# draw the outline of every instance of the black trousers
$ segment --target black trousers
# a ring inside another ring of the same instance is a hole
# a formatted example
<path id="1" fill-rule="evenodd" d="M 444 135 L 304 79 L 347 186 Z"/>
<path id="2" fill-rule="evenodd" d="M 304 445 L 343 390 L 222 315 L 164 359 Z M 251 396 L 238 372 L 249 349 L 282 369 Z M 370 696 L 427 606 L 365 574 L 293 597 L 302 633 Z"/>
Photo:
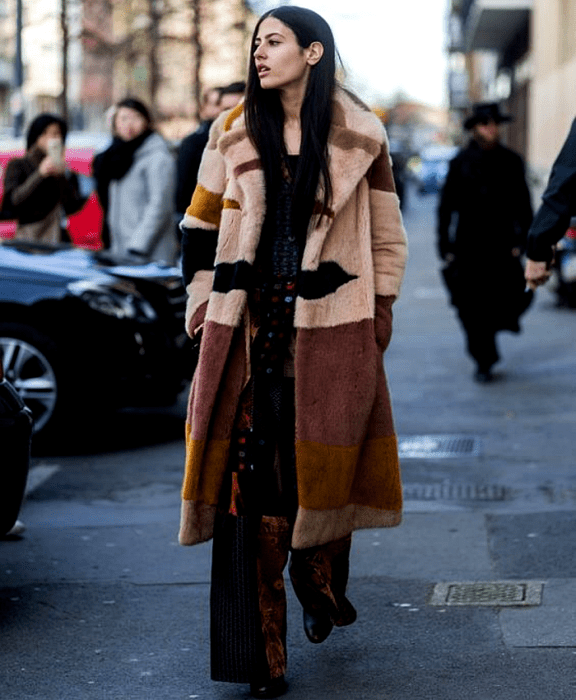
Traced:
<path id="1" fill-rule="evenodd" d="M 496 331 L 492 325 L 484 322 L 460 316 L 462 325 L 466 335 L 466 340 L 467 350 L 470 356 L 475 360 L 479 371 L 488 371 L 499 359 L 499 355 L 496 343 Z"/>
<path id="2" fill-rule="evenodd" d="M 240 683 L 277 678 L 287 672 L 286 626 L 287 606 L 283 571 L 290 559 L 289 574 L 293 588 L 302 607 L 311 614 L 329 616 L 337 627 L 348 625 L 356 620 L 356 611 L 345 595 L 348 579 L 351 536 L 324 545 L 303 550 L 290 550 L 292 525 L 286 517 L 263 516 L 259 523 L 251 517 L 227 515 L 221 518 L 216 527 L 213 545 L 211 596 L 211 676 L 213 680 Z"/>

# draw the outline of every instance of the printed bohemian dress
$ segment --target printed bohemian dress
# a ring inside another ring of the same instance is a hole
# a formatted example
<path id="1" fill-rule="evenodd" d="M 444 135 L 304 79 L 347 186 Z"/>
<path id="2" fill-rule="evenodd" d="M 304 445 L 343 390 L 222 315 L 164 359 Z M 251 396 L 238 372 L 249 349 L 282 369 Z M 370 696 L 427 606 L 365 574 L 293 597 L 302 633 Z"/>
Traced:
<path id="1" fill-rule="evenodd" d="M 211 600 L 211 674 L 213 680 L 246 683 L 255 679 L 274 679 L 286 673 L 286 602 L 283 573 L 290 554 L 291 531 L 298 507 L 295 464 L 294 349 L 295 344 L 294 311 L 303 240 L 292 227 L 291 175 L 296 169 L 298 156 L 288 156 L 287 175 L 282 180 L 276 201 L 269 205 L 254 266 L 256 273 L 249 299 L 251 338 L 251 378 L 241 396 L 237 413 L 227 476 L 214 531 Z M 350 624 L 356 619 L 356 612 L 345 596 L 351 535 L 326 545 L 292 551 L 289 572 L 295 592 L 304 609 L 312 615 L 328 615 L 337 627 Z"/>

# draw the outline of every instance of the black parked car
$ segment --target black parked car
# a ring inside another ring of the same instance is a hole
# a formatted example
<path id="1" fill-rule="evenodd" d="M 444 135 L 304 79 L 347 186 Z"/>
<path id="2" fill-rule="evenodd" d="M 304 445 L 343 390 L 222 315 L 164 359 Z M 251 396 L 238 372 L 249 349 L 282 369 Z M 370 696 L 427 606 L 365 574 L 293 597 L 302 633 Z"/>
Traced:
<path id="1" fill-rule="evenodd" d="M 7 380 L 3 378 L 2 367 L 0 362 L 0 526 L 0 539 L 7 535 L 16 523 L 24 496 L 30 461 L 30 451 L 32 427 L 32 413 L 24 404 L 19 395 Z"/>
<path id="2" fill-rule="evenodd" d="M 117 407 L 167 405 L 174 403 L 191 371 L 190 348 L 184 329 L 185 293 L 178 268 L 151 263 L 145 265 L 112 259 L 106 254 L 67 246 L 57 247 L 4 241 L 0 246 L 0 348 L 5 376 L 17 390 L 33 414 L 36 433 L 48 434 L 75 421 L 88 421 L 101 410 L 108 411 Z"/>

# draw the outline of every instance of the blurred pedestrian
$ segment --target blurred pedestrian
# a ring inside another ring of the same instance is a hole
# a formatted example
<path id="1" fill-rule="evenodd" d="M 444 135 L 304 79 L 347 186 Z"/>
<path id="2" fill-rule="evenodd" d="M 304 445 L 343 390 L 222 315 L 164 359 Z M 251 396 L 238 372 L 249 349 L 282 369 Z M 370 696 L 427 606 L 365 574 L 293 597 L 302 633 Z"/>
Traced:
<path id="1" fill-rule="evenodd" d="M 401 515 L 401 489 L 396 441 L 382 358 L 392 333 L 392 305 L 398 294 L 405 263 L 406 245 L 384 129 L 376 116 L 354 96 L 335 83 L 335 43 L 329 26 L 317 13 L 286 5 L 265 13 L 255 27 L 245 102 L 215 120 L 201 165 L 198 184 L 182 224 L 183 272 L 188 291 L 187 330 L 191 337 L 201 333 L 200 355 L 190 395 L 180 540 L 186 546 L 214 538 L 211 593 L 211 671 L 213 680 L 248 683 L 255 698 L 275 698 L 286 691 L 286 604 L 283 571 L 290 557 L 290 580 L 303 608 L 304 633 L 313 644 L 323 642 L 334 628 L 354 623 L 356 611 L 346 596 L 352 530 L 399 525 Z"/>
<path id="2" fill-rule="evenodd" d="M 447 178 L 440 197 L 438 212 L 438 241 L 439 255 L 446 265 L 443 275 L 467 339 L 467 350 L 476 363 L 475 379 L 481 383 L 493 380 L 492 367 L 499 359 L 495 335 L 500 331 L 520 332 L 519 318 L 531 302 L 531 294 L 525 291 L 524 275 L 520 257 L 525 247 L 526 237 L 532 218 L 531 200 L 525 176 L 524 164 L 520 156 L 500 143 L 500 124 L 512 118 L 501 113 L 497 103 L 480 103 L 473 106 L 473 113 L 464 123 L 464 128 L 472 132 L 470 143 L 451 161 Z"/>
<path id="3" fill-rule="evenodd" d="M 86 202 L 86 198 L 81 196 L 77 176 L 65 166 L 64 144 L 68 130 L 66 121 L 57 115 L 44 113 L 37 116 L 30 125 L 27 134 L 25 156 L 9 161 L 6 169 L 2 207 L 2 218 L 13 218 L 17 220 L 15 239 L 53 244 L 70 241 L 66 228 L 66 216 L 79 211 Z"/>
<path id="4" fill-rule="evenodd" d="M 197 181 L 198 172 L 202 155 L 208 141 L 209 130 L 215 118 L 222 112 L 235 106 L 242 99 L 245 89 L 245 82 L 236 82 L 224 87 L 213 88 L 205 92 L 201 111 L 201 123 L 198 129 L 183 139 L 178 150 L 177 169 L 176 208 L 179 222 L 190 204 Z"/>
<path id="5" fill-rule="evenodd" d="M 565 234 L 570 224 L 570 218 L 576 215 L 576 118 L 567 137 L 556 159 L 545 191 L 542 197 L 542 203 L 536 214 L 528 235 L 527 256 L 525 275 L 528 285 L 533 289 L 544 283 L 550 275 L 555 245 Z"/>
<path id="6" fill-rule="evenodd" d="M 174 264 L 178 254 L 178 243 L 173 224 L 176 168 L 174 159 L 165 140 L 154 129 L 151 116 L 147 107 L 137 99 L 127 98 L 117 103 L 113 118 L 113 141 L 110 148 L 94 157 L 93 172 L 97 185 L 97 192 L 105 215 L 106 231 L 103 235 L 104 246 L 115 256 L 131 258 L 135 261 L 145 262 L 154 260 Z"/>

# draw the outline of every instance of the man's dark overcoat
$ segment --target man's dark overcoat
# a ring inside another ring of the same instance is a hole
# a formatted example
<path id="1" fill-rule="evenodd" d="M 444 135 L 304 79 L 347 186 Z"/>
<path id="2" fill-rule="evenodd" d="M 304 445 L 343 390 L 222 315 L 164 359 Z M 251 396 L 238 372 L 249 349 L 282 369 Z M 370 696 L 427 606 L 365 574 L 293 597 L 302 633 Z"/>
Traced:
<path id="1" fill-rule="evenodd" d="M 474 139 L 451 162 L 446 182 L 441 195 L 438 213 L 438 244 L 440 257 L 446 261 L 453 257 L 444 274 L 452 301 L 464 321 L 469 322 L 471 317 L 490 325 L 492 330 L 518 330 L 518 319 L 530 300 L 524 293 L 525 285 L 522 266 L 516 252 L 524 250 L 527 234 L 532 218 L 532 208 L 522 157 L 499 143 L 491 149 L 484 149 Z"/>
<path id="2" fill-rule="evenodd" d="M 534 261 L 542 261 L 551 262 L 553 255 L 553 247 L 565 234 L 570 224 L 570 218 L 576 215 L 576 118 L 572 124 L 569 134 L 556 159 L 545 191 L 542 197 L 542 203 L 535 216 L 528 236 L 527 257 Z"/>

